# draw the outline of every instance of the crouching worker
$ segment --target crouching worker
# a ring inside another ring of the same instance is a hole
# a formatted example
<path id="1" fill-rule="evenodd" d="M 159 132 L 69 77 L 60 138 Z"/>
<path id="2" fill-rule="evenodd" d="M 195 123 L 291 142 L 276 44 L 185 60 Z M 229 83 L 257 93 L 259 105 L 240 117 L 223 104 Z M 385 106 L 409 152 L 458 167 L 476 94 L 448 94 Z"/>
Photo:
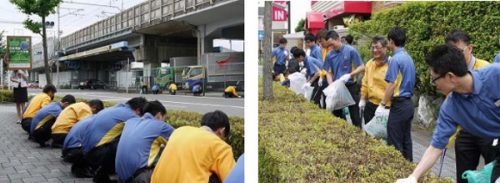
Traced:
<path id="1" fill-rule="evenodd" d="M 95 119 L 91 121 L 91 123 L 85 132 L 82 143 L 85 158 L 96 172 L 93 179 L 94 182 L 110 182 L 109 174 L 110 175 L 115 173 L 115 165 L 116 151 L 120 136 L 126 121 L 130 119 L 142 116 L 142 110 L 147 101 L 145 98 L 139 97 L 131 99 L 124 104 L 118 104 L 112 107 L 105 109 L 97 114 L 95 115 Z"/>
<path id="2" fill-rule="evenodd" d="M 80 121 L 73 126 L 65 138 L 64 143 L 62 149 L 62 157 L 65 162 L 72 163 L 71 170 L 72 174 L 76 177 L 81 178 L 90 178 L 94 176 L 94 171 L 91 167 L 89 162 L 84 158 L 82 147 L 83 135 L 89 127 L 89 126 L 96 116 L 94 115 Z"/>
<path id="3" fill-rule="evenodd" d="M 81 102 L 73 104 L 64 109 L 59 116 L 52 127 L 52 147 L 62 147 L 65 139 L 70 130 L 77 122 L 90 116 L 93 114 L 95 114 L 104 108 L 102 100 L 91 100 L 87 102 Z"/>
<path id="4" fill-rule="evenodd" d="M 174 83 L 171 83 L 168 88 L 170 94 L 172 95 L 176 95 L 177 87 L 178 86 Z"/>
<path id="5" fill-rule="evenodd" d="M 227 98 L 238 98 L 240 97 L 237 92 L 236 89 L 236 87 L 234 86 L 228 86 L 224 91 L 224 97 Z"/>
<path id="6" fill-rule="evenodd" d="M 48 84 L 43 89 L 43 93 L 38 94 L 33 97 L 30 102 L 28 106 L 23 114 L 23 118 L 21 122 L 22 127 L 26 132 L 30 133 L 32 119 L 40 109 L 47 105 L 49 105 L 52 100 L 53 100 L 54 96 L 57 91 L 54 85 Z"/>
<path id="7" fill-rule="evenodd" d="M 116 171 L 120 182 L 127 183 L 135 183 L 150 182 L 151 175 L 158 159 L 160 158 L 161 153 L 174 129 L 174 128 L 165 122 L 166 110 L 164 106 L 159 101 L 151 101 L 146 104 L 143 110 L 144 114 L 143 117 L 132 118 L 125 122 L 125 125 L 117 147 L 117 151 L 115 163 Z"/>
<path id="8" fill-rule="evenodd" d="M 231 146 L 226 143 L 223 139 L 229 135 L 230 130 L 230 126 L 228 118 L 226 114 L 220 111 L 206 113 L 202 118 L 201 127 L 198 128 L 189 126 L 184 126 L 177 129 L 173 132 L 153 172 L 151 179 L 153 183 L 166 183 L 189 182 L 204 183 L 208 182 L 212 174 L 218 176 L 218 182 L 223 182 L 235 165 L 235 162 Z"/>
<path id="9" fill-rule="evenodd" d="M 44 107 L 36 114 L 31 123 L 30 133 L 33 139 L 43 147 L 45 146 L 45 142 L 51 138 L 51 128 L 55 122 L 57 118 L 63 109 L 72 104 L 76 102 L 75 97 L 71 95 L 67 95 L 62 98 L 61 102 L 54 102 Z"/>

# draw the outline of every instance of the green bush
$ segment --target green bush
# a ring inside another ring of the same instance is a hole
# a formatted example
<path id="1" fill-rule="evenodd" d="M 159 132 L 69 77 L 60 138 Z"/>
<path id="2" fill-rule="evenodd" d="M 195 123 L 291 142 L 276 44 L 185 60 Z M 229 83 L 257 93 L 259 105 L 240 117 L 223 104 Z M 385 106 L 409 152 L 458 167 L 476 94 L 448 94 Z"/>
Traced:
<path id="1" fill-rule="evenodd" d="M 429 82 L 430 78 L 428 67 L 425 63 L 425 56 L 434 46 L 444 43 L 446 33 L 458 28 L 466 32 L 471 36 L 474 47 L 473 54 L 478 58 L 491 61 L 496 53 L 500 52 L 500 37 L 498 31 L 500 28 L 500 2 L 408 2 L 400 6 L 373 14 L 371 20 L 353 25 L 349 31 L 357 37 L 362 37 L 371 38 L 372 36 L 379 35 L 386 37 L 390 28 L 398 25 L 406 30 L 407 39 L 405 47 L 413 59 L 415 63 L 417 74 L 416 90 L 421 93 L 436 94 Z M 370 59 L 369 45 L 360 45 L 358 48 L 363 55 L 365 60 Z"/>
<path id="2" fill-rule="evenodd" d="M 0 90 L 0 102 L 14 102 L 13 93 L 13 91 L 11 90 Z"/>
<path id="3" fill-rule="evenodd" d="M 416 166 L 412 163 L 406 161 L 398 151 L 380 141 L 366 135 L 361 130 L 334 116 L 328 112 L 319 108 L 315 105 L 304 100 L 302 96 L 297 96 L 287 89 L 276 84 L 273 87 L 274 95 L 274 100 L 262 100 L 262 88 L 258 89 L 260 93 L 259 104 L 259 182 L 393 182 L 398 178 L 403 178 L 409 175 Z M 451 182 L 448 180 L 440 180 L 428 175 L 423 178 L 425 182 Z"/>

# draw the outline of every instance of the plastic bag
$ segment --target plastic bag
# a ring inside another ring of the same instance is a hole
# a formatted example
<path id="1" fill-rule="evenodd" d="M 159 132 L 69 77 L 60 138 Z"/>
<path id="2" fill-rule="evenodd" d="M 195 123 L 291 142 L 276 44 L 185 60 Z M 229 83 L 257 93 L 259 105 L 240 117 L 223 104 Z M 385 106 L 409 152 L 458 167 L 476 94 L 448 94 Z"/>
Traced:
<path id="1" fill-rule="evenodd" d="M 339 80 L 337 80 L 331 84 L 323 90 L 324 95 L 325 93 L 326 99 L 326 109 L 330 111 L 337 110 L 341 109 L 347 106 L 354 105 L 355 103 L 349 91 L 343 82 Z"/>
<path id="2" fill-rule="evenodd" d="M 376 138 L 386 140 L 387 138 L 387 124 L 390 110 L 384 110 L 383 112 L 375 113 L 374 117 L 363 127 L 364 131 L 368 133 L 370 135 Z"/>
<path id="3" fill-rule="evenodd" d="M 311 100 L 312 95 L 313 93 L 314 87 L 313 87 L 308 84 L 304 84 L 303 88 L 302 88 L 304 92 L 304 96 L 308 101 Z"/>
<path id="4" fill-rule="evenodd" d="M 482 170 L 479 170 L 475 171 L 469 170 L 465 171 L 462 175 L 462 179 L 468 179 L 466 180 L 470 183 L 489 183 L 491 179 L 492 173 L 496 160 L 492 162 L 491 162 L 484 166 Z"/>
<path id="5" fill-rule="evenodd" d="M 306 82 L 306 78 L 303 74 L 296 72 L 297 73 L 290 74 L 288 77 L 288 78 L 290 81 L 290 89 L 297 94 L 303 94 L 304 92 L 302 88 Z"/>

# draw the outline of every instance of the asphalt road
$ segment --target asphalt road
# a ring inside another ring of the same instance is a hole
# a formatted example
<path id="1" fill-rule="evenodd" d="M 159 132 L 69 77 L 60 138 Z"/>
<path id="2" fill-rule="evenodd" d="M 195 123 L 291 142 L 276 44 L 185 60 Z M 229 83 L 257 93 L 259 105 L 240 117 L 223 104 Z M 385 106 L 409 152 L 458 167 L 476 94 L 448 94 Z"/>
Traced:
<path id="1" fill-rule="evenodd" d="M 134 97 L 142 96 L 149 100 L 158 100 L 169 110 L 180 110 L 202 113 L 210 112 L 216 110 L 220 110 L 231 116 L 244 117 L 244 98 L 223 98 L 221 93 L 207 93 L 206 96 L 193 96 L 188 94 L 178 93 L 177 95 L 161 94 L 156 95 L 150 94 L 144 94 L 118 93 L 113 91 L 95 90 L 79 90 L 59 89 L 55 96 L 63 96 L 67 94 L 71 94 L 78 98 L 90 99 L 99 99 L 105 101 L 110 101 L 119 103 L 123 103 Z M 41 92 L 41 89 L 30 89 L 28 93 L 30 96 Z"/>

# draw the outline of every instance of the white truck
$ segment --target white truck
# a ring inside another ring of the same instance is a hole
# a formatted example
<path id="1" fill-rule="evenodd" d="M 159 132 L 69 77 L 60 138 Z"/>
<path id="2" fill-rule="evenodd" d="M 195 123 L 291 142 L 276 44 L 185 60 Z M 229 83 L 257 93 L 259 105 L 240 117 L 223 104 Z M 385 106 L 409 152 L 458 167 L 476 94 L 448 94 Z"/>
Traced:
<path id="1" fill-rule="evenodd" d="M 238 90 L 242 91 L 244 87 L 244 52 L 225 52 L 223 53 L 207 53 L 202 55 L 201 61 L 201 65 L 192 66 L 186 67 L 183 73 L 184 85 L 185 88 L 190 90 L 194 93 L 210 90 L 220 91 L 229 85 L 236 86 Z M 198 89 L 193 92 L 193 88 Z"/>

